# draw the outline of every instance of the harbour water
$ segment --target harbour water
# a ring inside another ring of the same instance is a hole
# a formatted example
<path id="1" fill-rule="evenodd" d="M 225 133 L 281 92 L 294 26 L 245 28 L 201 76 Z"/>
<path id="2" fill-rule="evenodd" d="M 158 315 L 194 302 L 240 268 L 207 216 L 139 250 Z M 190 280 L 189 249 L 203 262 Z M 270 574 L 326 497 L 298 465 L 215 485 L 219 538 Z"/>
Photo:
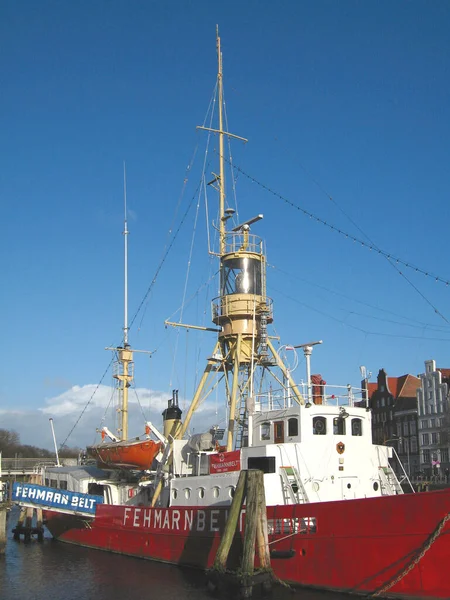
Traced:
<path id="1" fill-rule="evenodd" d="M 142 598 L 170 598 L 174 600 L 210 600 L 214 597 L 207 591 L 204 573 L 201 572 L 104 552 L 80 548 L 54 541 L 47 532 L 43 544 L 34 540 L 27 544 L 13 541 L 11 531 L 17 521 L 18 511 L 15 507 L 9 514 L 8 523 L 8 538 L 5 555 L 0 555 L 0 600 L 123 600 L 132 596 Z M 352 596 L 341 594 L 316 592 L 308 590 L 291 590 L 277 587 L 272 596 L 273 600 L 349 600 Z"/>

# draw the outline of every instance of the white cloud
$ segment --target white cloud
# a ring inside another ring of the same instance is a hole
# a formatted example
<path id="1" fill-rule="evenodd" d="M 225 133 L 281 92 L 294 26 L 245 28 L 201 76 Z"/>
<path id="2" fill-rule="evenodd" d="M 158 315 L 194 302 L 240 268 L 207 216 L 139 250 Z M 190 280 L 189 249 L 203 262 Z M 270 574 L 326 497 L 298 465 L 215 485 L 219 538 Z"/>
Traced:
<path id="1" fill-rule="evenodd" d="M 116 428 L 117 411 L 111 399 L 114 391 L 111 386 L 88 384 L 83 386 L 75 385 L 61 394 L 44 400 L 46 405 L 35 410 L 0 410 L 0 428 L 15 430 L 19 435 L 22 444 L 28 444 L 53 450 L 53 441 L 49 421 L 49 417 L 53 418 L 58 447 L 65 441 L 68 446 L 82 448 L 99 440 L 98 430 L 105 425 L 113 432 Z M 146 388 L 129 389 L 129 436 L 138 436 L 144 433 L 146 420 L 152 421 L 155 426 L 162 431 L 162 412 L 166 407 L 171 394 Z M 217 420 L 213 403 L 206 402 L 199 407 L 190 425 L 190 432 L 207 431 Z M 180 407 L 186 406 L 185 415 L 189 403 L 180 397 Z"/>

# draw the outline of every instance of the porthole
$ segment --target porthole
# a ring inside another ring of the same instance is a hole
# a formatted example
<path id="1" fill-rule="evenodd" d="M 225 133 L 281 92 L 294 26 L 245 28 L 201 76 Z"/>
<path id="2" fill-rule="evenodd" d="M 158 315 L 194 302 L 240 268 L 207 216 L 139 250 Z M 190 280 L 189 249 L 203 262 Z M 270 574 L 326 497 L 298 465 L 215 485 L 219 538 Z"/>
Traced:
<path id="1" fill-rule="evenodd" d="M 235 493 L 235 489 L 234 486 L 230 486 L 229 489 L 229 494 L 230 498 L 233 498 Z"/>
<path id="2" fill-rule="evenodd" d="M 379 488 L 379 486 L 378 482 L 374 482 L 373 484 L 373 488 L 376 492 Z"/>
<path id="3" fill-rule="evenodd" d="M 214 498 L 218 498 L 219 497 L 219 493 L 220 493 L 219 487 L 215 486 L 212 491 L 213 492 L 213 496 Z"/>
<path id="4" fill-rule="evenodd" d="M 320 487 L 319 483 L 316 481 L 315 480 L 312 484 L 312 488 L 314 492 L 318 492 Z"/>
<path id="5" fill-rule="evenodd" d="M 351 489 L 351 483 L 348 483 L 347 486 L 348 489 Z"/>
<path id="6" fill-rule="evenodd" d="M 177 489 L 173 489 L 172 492 L 172 499 L 176 499 L 177 497 L 177 493 L 178 495 Z"/>
<path id="7" fill-rule="evenodd" d="M 190 488 L 185 488 L 184 493 L 186 499 L 189 499 L 191 494 L 191 492 Z"/>
<path id="8" fill-rule="evenodd" d="M 199 498 L 204 498 L 205 493 L 205 489 L 203 488 L 199 488 L 198 491 Z"/>

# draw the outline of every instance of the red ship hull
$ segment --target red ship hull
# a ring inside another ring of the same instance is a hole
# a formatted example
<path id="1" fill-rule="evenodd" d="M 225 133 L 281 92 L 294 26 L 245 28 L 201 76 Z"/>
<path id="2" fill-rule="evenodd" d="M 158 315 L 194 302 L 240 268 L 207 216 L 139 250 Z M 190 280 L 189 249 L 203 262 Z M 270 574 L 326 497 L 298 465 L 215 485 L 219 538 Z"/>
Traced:
<path id="1" fill-rule="evenodd" d="M 290 583 L 314 588 L 363 594 L 381 592 L 380 597 L 449 599 L 450 595 L 450 580 L 447 571 L 450 554 L 450 490 L 378 498 L 268 507 L 269 537 L 274 572 L 279 578 Z M 98 505 L 96 515 L 89 523 L 74 516 L 47 511 L 47 527 L 56 538 L 70 543 L 153 560 L 205 569 L 213 563 L 227 515 L 225 508 L 162 508 Z M 238 565 L 242 547 L 241 532 L 246 519 L 243 513 L 239 531 L 235 537 L 229 559 L 230 569 Z"/>

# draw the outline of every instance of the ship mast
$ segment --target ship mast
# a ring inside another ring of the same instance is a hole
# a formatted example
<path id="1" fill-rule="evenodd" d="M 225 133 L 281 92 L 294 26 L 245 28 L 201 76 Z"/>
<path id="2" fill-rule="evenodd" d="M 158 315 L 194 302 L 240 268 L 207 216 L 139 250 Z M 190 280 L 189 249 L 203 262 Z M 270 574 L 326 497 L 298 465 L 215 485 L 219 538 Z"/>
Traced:
<path id="1" fill-rule="evenodd" d="M 226 219 L 224 219 L 225 213 L 225 179 L 224 156 L 224 140 L 223 117 L 223 82 L 222 61 L 222 57 L 219 33 L 217 25 L 216 30 L 216 38 L 218 61 L 218 73 L 217 77 L 218 87 L 219 117 L 219 174 L 219 223 L 220 245 L 220 257 L 225 253 Z"/>
<path id="2" fill-rule="evenodd" d="M 272 300 L 266 296 L 266 259 L 262 241 L 250 232 L 250 226 L 263 217 L 259 215 L 227 231 L 227 222 L 234 210 L 225 208 L 226 194 L 225 190 L 224 141 L 225 136 L 244 141 L 248 140 L 224 130 L 223 115 L 223 78 L 222 57 L 219 33 L 217 27 L 216 38 L 218 61 L 218 73 L 217 78 L 219 106 L 219 130 L 198 126 L 219 135 L 219 176 L 215 175 L 219 193 L 219 224 L 220 296 L 212 301 L 213 322 L 220 327 L 217 342 L 200 381 L 178 437 L 182 438 L 199 403 L 209 379 L 220 372 L 225 375 L 229 415 L 227 439 L 227 451 L 232 450 L 236 441 L 236 420 L 243 427 L 242 416 L 251 414 L 254 402 L 253 393 L 254 368 L 258 367 L 267 368 L 277 366 L 283 373 L 298 403 L 305 403 L 288 370 L 274 348 L 267 334 L 267 325 L 272 322 Z M 241 444 L 246 442 L 241 438 Z"/>
<path id="3" fill-rule="evenodd" d="M 123 343 L 121 347 L 115 348 L 106 348 L 118 352 L 118 360 L 114 363 L 113 372 L 113 377 L 118 381 L 119 401 L 119 422 L 118 433 L 121 440 L 126 440 L 128 437 L 128 389 L 134 376 L 133 352 L 129 344 L 128 339 L 129 328 L 128 323 L 128 237 L 129 233 L 127 223 L 127 197 L 126 174 L 126 167 L 124 161 L 123 170 L 124 192 L 124 228 L 123 232 L 124 238 L 124 312 Z"/>

